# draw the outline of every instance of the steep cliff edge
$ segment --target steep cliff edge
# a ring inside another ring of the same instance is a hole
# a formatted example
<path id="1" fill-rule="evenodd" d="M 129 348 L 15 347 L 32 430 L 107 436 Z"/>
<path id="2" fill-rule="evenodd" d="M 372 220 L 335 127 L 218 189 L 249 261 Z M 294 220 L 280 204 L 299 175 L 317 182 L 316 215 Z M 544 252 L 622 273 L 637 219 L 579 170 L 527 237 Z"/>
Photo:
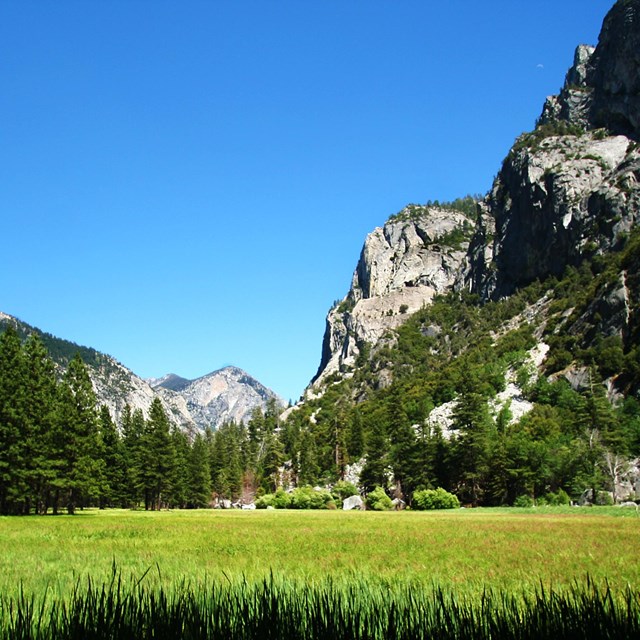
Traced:
<path id="1" fill-rule="evenodd" d="M 618 249 L 631 228 L 637 223 L 640 206 L 640 153 L 637 141 L 640 128 L 640 0 L 625 0 L 615 4 L 605 19 L 597 47 L 579 46 L 560 95 L 547 98 L 539 123 L 534 131 L 519 138 L 505 160 L 485 203 L 485 209 L 472 244 L 465 278 L 467 286 L 485 299 L 502 297 L 539 278 L 561 274 L 568 265 L 576 265 L 595 254 Z"/>
<path id="2" fill-rule="evenodd" d="M 466 290 L 478 295 L 482 302 L 504 298 L 535 281 L 564 274 L 566 268 L 623 248 L 630 231 L 639 221 L 640 202 L 640 0 L 619 0 L 606 16 L 597 47 L 580 45 L 559 96 L 548 97 L 535 130 L 517 138 L 486 197 L 478 205 L 471 232 L 468 219 L 460 212 L 412 205 L 367 236 L 348 296 L 328 313 L 320 366 L 310 392 L 315 394 L 333 374 L 348 377 L 371 346 L 405 322 L 409 314 L 430 303 L 435 294 Z M 607 334 L 628 335 L 628 312 L 614 314 L 621 322 L 607 321 Z M 456 244 L 443 243 L 443 237 L 456 237 Z M 615 281 L 625 283 L 625 274 L 620 272 Z M 608 309 L 605 300 L 593 304 Z"/>
<path id="3" fill-rule="evenodd" d="M 366 352 L 366 345 L 376 343 L 390 330 L 401 324 L 411 314 L 430 302 L 434 295 L 444 292 L 451 287 L 464 260 L 473 228 L 472 223 L 463 212 L 443 208 L 409 205 L 382 227 L 377 228 L 366 238 L 348 295 L 329 312 L 323 345 L 322 360 L 314 382 L 321 383 L 337 371 L 347 375 L 356 364 L 358 356 Z"/>

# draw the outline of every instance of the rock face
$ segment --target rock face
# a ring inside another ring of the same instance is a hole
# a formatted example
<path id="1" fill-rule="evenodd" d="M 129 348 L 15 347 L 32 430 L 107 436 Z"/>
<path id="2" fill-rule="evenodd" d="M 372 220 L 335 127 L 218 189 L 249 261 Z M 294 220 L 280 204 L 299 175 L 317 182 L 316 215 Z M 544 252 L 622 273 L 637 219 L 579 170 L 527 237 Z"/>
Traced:
<path id="1" fill-rule="evenodd" d="M 348 372 L 367 343 L 374 343 L 380 340 L 387 331 L 398 326 L 412 313 L 431 301 L 434 295 L 445 292 L 453 283 L 466 254 L 473 227 L 471 222 L 462 212 L 440 208 L 410 205 L 391 219 L 382 227 L 376 229 L 366 238 L 348 295 L 329 312 L 323 345 L 322 361 L 315 379 L 320 382 L 336 371 Z"/>
<path id="2" fill-rule="evenodd" d="M 484 298 L 498 298 L 510 294 L 517 288 L 547 275 L 561 275 L 567 265 L 577 265 L 584 258 L 599 252 L 615 249 L 625 235 L 637 221 L 640 202 L 640 156 L 633 142 L 624 136 L 608 136 L 586 132 L 580 135 L 564 134 L 535 139 L 536 132 L 523 141 L 523 146 L 516 145 L 506 160 L 485 202 L 485 207 L 474 238 L 465 276 L 469 287 Z"/>
<path id="3" fill-rule="evenodd" d="M 469 223 L 461 213 L 435 208 L 411 206 L 367 236 L 348 296 L 328 313 L 320 367 L 308 393 L 316 393 L 334 372 L 347 377 L 367 343 L 375 343 L 406 319 L 406 315 L 429 303 L 434 295 L 451 290 L 469 290 L 485 301 L 504 297 L 537 279 L 562 274 L 568 266 L 622 246 L 629 231 L 640 219 L 640 0 L 618 0 L 605 19 L 597 47 L 579 46 L 560 95 L 548 98 L 536 130 L 517 139 L 485 199 L 480 203 L 471 234 L 467 233 Z M 605 335 L 628 332 L 630 305 L 625 273 L 620 274 L 620 287 L 596 303 L 609 310 Z"/>
<path id="4" fill-rule="evenodd" d="M 249 418 L 255 408 L 265 409 L 270 401 L 282 406 L 282 400 L 273 392 L 243 371 L 234 367 L 228 367 L 192 381 L 172 374 L 159 379 L 144 380 L 110 356 L 43 333 L 37 329 L 0 311 L 0 332 L 3 324 L 12 323 L 23 337 L 33 332 L 38 333 L 54 356 L 54 360 L 61 376 L 68 361 L 78 351 L 86 364 L 99 404 L 107 405 L 113 418 L 118 423 L 127 404 L 133 411 L 140 409 L 146 417 L 155 397 L 159 396 L 166 414 L 173 423 L 187 431 L 201 430 L 207 427 L 215 428 L 226 420 L 244 421 Z"/>
<path id="5" fill-rule="evenodd" d="M 640 127 L 640 77 L 637 72 L 640 65 L 640 3 L 636 0 L 621 0 L 616 3 L 604 20 L 597 48 L 581 46 L 577 49 L 573 67 L 567 74 L 565 85 L 559 96 L 548 99 L 543 114 L 542 121 L 563 120 L 577 124 L 586 129 L 604 128 L 613 134 L 620 134 L 637 140 Z"/>
<path id="6" fill-rule="evenodd" d="M 127 404 L 133 411 L 140 409 L 146 417 L 156 394 L 150 385 L 123 365 L 109 356 L 104 356 L 105 360 L 103 364 L 97 367 L 89 366 L 89 373 L 99 403 L 106 405 L 115 421 L 118 423 Z M 185 402 L 178 398 L 161 398 L 165 412 L 172 422 L 181 428 L 190 431 L 199 426 L 191 415 Z"/>
<path id="7" fill-rule="evenodd" d="M 183 402 L 194 423 L 201 428 L 208 426 L 216 427 L 226 421 L 245 422 L 257 408 L 264 410 L 270 401 L 282 407 L 282 400 L 273 392 L 238 367 L 226 367 L 194 380 L 188 380 L 172 374 L 149 381 L 153 389 L 169 404 Z"/>
<path id="8" fill-rule="evenodd" d="M 640 133 L 640 0 L 621 0 L 615 4 L 605 19 L 597 47 L 579 46 L 560 95 L 548 98 L 536 130 L 519 138 L 506 159 L 485 202 L 484 212 L 472 242 L 464 284 L 485 298 L 500 298 L 538 278 L 561 274 L 567 265 L 577 265 L 584 257 L 617 248 L 621 239 L 638 221 L 640 205 L 640 155 L 637 141 Z"/>

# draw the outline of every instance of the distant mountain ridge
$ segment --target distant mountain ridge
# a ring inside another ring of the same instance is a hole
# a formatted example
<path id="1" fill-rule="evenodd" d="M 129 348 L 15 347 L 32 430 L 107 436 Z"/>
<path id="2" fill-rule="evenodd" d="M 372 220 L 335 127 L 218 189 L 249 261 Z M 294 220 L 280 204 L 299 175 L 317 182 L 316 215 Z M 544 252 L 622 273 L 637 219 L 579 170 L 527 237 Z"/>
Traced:
<path id="1" fill-rule="evenodd" d="M 189 380 L 171 373 L 157 379 L 147 380 L 151 387 L 168 402 L 177 396 L 185 401 L 190 414 L 197 424 L 220 424 L 227 421 L 245 422 L 256 409 L 265 409 L 268 403 L 284 404 L 276 394 L 243 370 L 234 366 L 227 366 L 193 380 Z"/>
<path id="2" fill-rule="evenodd" d="M 186 431 L 202 430 L 208 427 L 216 428 L 228 420 L 244 423 L 256 409 L 265 409 L 270 401 L 282 406 L 283 401 L 272 391 L 244 371 L 236 367 L 226 367 L 194 380 L 189 380 L 173 374 L 144 380 L 114 358 L 98 351 L 52 335 L 30 325 L 6 313 L 0 312 L 0 334 L 9 322 L 14 325 L 22 339 L 35 332 L 42 340 L 60 372 L 64 371 L 75 354 L 79 353 L 88 368 L 99 403 L 107 406 L 113 418 L 118 422 L 127 404 L 132 410 L 141 409 L 146 416 L 154 397 L 160 397 L 164 408 L 171 421 Z"/>

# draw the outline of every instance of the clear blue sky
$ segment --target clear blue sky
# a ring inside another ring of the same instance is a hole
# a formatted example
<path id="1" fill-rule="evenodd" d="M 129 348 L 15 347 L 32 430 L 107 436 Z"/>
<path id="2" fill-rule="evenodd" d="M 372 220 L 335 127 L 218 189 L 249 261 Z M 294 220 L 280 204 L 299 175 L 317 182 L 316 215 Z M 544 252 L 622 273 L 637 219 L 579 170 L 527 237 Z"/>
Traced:
<path id="1" fill-rule="evenodd" d="M 406 204 L 486 192 L 516 135 L 532 128 L 546 95 L 559 91 L 577 43 L 595 43 L 611 0 L 465 1 L 386 0 L 122 1 L 3 1 L 0 5 L 0 203 L 2 236 L 0 309 L 48 332 L 109 353 L 144 378 L 173 372 L 191 379 L 231 363 L 242 368 L 287 399 L 297 399 L 319 365 L 326 312 L 333 301 L 346 295 L 365 235 Z"/>

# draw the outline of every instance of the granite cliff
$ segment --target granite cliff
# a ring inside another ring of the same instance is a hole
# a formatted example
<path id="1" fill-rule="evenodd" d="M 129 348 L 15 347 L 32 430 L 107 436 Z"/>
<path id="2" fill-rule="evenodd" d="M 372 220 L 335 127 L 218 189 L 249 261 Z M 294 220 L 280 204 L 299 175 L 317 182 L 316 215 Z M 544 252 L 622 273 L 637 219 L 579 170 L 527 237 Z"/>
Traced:
<path id="1" fill-rule="evenodd" d="M 330 375 L 348 376 L 366 344 L 373 345 L 402 323 L 410 313 L 429 303 L 435 294 L 468 290 L 484 302 L 501 299 L 534 281 L 562 275 L 566 268 L 622 248 L 640 213 L 640 0 L 619 0 L 605 18 L 597 47 L 580 45 L 559 95 L 547 98 L 535 130 L 519 137 L 506 157 L 489 193 L 478 204 L 473 227 L 461 212 L 412 205 L 367 236 L 347 297 L 328 314 L 320 367 L 308 393 L 317 394 Z M 628 336 L 634 316 L 631 302 L 636 294 L 629 289 L 627 275 L 622 269 L 617 278 L 618 285 L 593 301 L 593 307 L 607 312 L 603 326 L 608 335 Z M 449 241 L 457 228 L 455 245 Z"/>

